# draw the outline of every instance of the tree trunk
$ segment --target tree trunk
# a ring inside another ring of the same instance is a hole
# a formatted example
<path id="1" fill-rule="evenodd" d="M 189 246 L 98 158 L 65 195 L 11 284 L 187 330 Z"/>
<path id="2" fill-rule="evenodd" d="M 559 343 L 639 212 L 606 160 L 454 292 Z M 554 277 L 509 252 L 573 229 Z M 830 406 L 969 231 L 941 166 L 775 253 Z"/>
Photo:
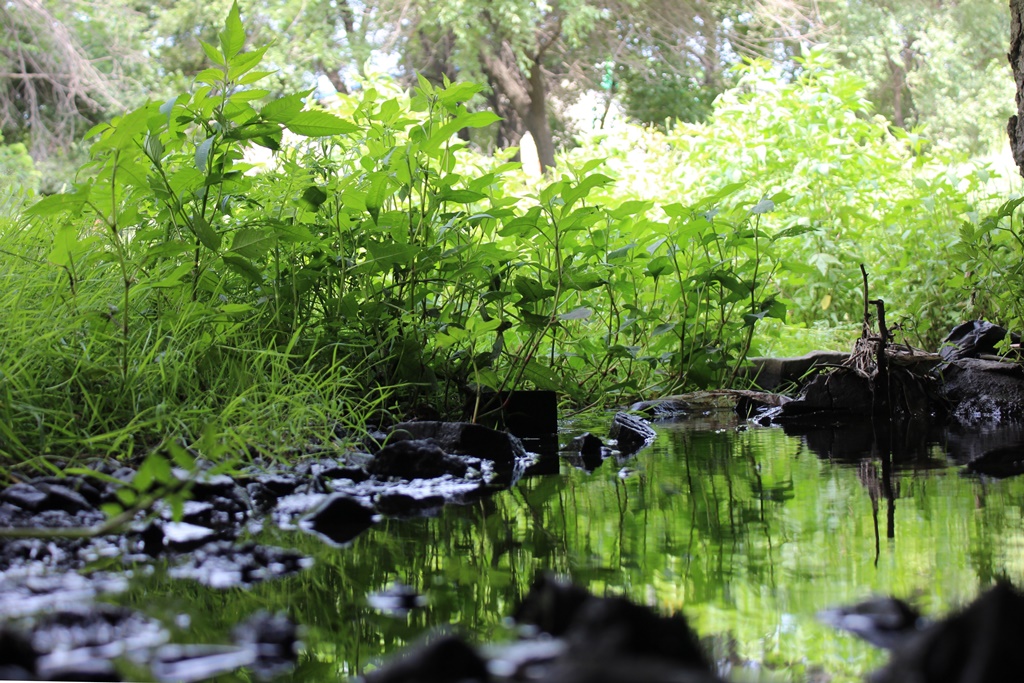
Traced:
<path id="1" fill-rule="evenodd" d="M 526 127 L 532 135 L 536 143 L 541 170 L 546 171 L 555 166 L 553 135 L 547 109 L 547 89 L 542 67 L 539 61 L 534 63 L 529 81 L 530 93 L 530 104 L 525 121 Z"/>
<path id="2" fill-rule="evenodd" d="M 1010 48 L 1008 56 L 1012 69 L 1016 85 L 1016 102 L 1018 114 L 1013 116 L 1009 120 L 1007 130 L 1014 160 L 1022 176 L 1024 176 L 1024 0 L 1010 0 L 1011 19 Z"/>
<path id="3" fill-rule="evenodd" d="M 489 51 L 482 51 L 479 55 L 481 65 L 497 98 L 507 101 L 525 127 L 532 135 L 537 146 L 542 170 L 554 167 L 554 143 L 546 106 L 547 86 L 539 60 L 535 60 L 528 79 L 521 71 L 509 43 L 504 43 L 495 55 Z M 520 139 L 523 131 L 507 131 L 502 137 Z"/>

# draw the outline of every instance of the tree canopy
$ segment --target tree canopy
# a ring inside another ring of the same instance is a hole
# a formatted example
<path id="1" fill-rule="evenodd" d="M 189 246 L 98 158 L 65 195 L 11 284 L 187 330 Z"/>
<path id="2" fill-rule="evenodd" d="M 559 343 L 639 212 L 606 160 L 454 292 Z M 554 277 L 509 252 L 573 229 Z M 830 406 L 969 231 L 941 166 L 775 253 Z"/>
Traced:
<path id="1" fill-rule="evenodd" d="M 929 137 L 968 153 L 983 153 L 996 142 L 1012 106 L 1012 86 L 1004 56 L 1006 10 L 1001 0 L 962 0 L 958 2 L 867 0 L 560 0 L 553 2 L 466 0 L 266 0 L 241 5 L 253 43 L 270 43 L 265 60 L 275 72 L 271 92 L 314 86 L 348 93 L 371 73 L 388 72 L 410 87 L 420 73 L 433 83 L 471 79 L 487 86 L 473 106 L 493 110 L 503 121 L 473 138 L 485 149 L 513 147 L 530 131 L 544 167 L 553 166 L 556 147 L 572 146 L 574 122 L 564 114 L 568 106 L 587 92 L 600 103 L 594 117 L 599 126 L 613 107 L 640 122 L 664 126 L 667 120 L 704 121 L 713 100 L 738 79 L 733 67 L 748 57 L 768 58 L 790 73 L 799 68 L 793 59 L 811 44 L 827 44 L 840 61 L 867 81 L 872 106 L 900 127 L 926 126 Z M 7 36 L 0 49 L 0 129 L 8 142 L 25 142 L 38 161 L 62 152 L 89 126 L 143 100 L 170 95 L 208 65 L 199 41 L 213 41 L 230 2 L 217 0 L 199 4 L 170 2 L 13 0 L 0 9 L 0 29 Z"/>

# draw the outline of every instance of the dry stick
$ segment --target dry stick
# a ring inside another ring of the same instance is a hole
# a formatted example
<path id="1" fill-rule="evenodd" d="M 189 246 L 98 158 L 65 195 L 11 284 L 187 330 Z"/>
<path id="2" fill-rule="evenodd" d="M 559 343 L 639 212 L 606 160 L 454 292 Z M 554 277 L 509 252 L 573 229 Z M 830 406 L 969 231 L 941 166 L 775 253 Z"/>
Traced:
<path id="1" fill-rule="evenodd" d="M 870 318 L 869 309 L 868 276 L 865 268 L 863 264 L 860 264 L 860 269 L 862 274 L 863 286 L 863 311 L 862 338 L 868 338 L 870 331 Z"/>

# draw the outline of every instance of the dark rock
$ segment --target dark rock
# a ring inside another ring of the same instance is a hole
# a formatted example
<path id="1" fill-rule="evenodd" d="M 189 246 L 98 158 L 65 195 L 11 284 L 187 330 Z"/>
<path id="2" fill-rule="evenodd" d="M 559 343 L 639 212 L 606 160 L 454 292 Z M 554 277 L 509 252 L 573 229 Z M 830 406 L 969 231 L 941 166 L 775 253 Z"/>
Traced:
<path id="1" fill-rule="evenodd" d="M 608 438 L 616 440 L 620 454 L 629 455 L 637 452 L 654 441 L 656 434 L 647 422 L 643 419 L 625 412 L 617 412 L 613 419 Z"/>
<path id="2" fill-rule="evenodd" d="M 839 413 L 850 416 L 871 416 L 873 403 L 870 382 L 867 378 L 850 371 L 838 371 L 814 377 L 807 383 L 798 398 L 782 405 L 777 416 L 777 421 L 782 422 L 790 418 L 800 418 L 810 415 L 817 419 L 819 413 Z"/>
<path id="3" fill-rule="evenodd" d="M 195 512 L 189 522 L 202 525 L 218 526 L 243 522 L 248 517 L 248 505 L 245 489 L 228 476 L 218 476 L 197 481 L 190 486 L 191 503 L 208 503 L 210 507 L 205 509 L 209 512 L 200 512 L 198 508 L 194 508 Z"/>
<path id="4" fill-rule="evenodd" d="M 919 632 L 926 624 L 918 611 L 906 602 L 892 597 L 877 597 L 853 605 L 828 609 L 820 611 L 817 616 L 820 621 L 835 628 L 847 631 L 878 647 L 889 649 L 894 648 Z"/>
<path id="5" fill-rule="evenodd" d="M 566 635 L 569 645 L 569 657 L 585 659 L 597 656 L 612 658 L 627 657 L 657 658 L 705 671 L 710 670 L 708 662 L 686 620 L 682 615 L 663 617 L 644 606 L 635 604 L 626 598 L 613 597 L 609 598 L 592 598 L 581 605 Z"/>
<path id="6" fill-rule="evenodd" d="M 15 483 L 0 492 L 0 499 L 25 510 L 34 512 L 39 510 L 48 497 L 47 494 L 26 483 Z"/>
<path id="7" fill-rule="evenodd" d="M 694 412 L 693 406 L 687 401 L 672 397 L 649 400 L 635 403 L 630 406 L 631 411 L 643 413 L 648 417 L 654 419 L 678 419 Z"/>
<path id="8" fill-rule="evenodd" d="M 978 598 L 964 610 L 929 627 L 897 648 L 889 664 L 870 678 L 876 683 L 988 683 L 1015 680 L 1024 667 L 1024 597 L 1009 584 L 1001 582 Z"/>
<path id="9" fill-rule="evenodd" d="M 948 361 L 966 358 L 976 358 L 983 355 L 993 355 L 998 353 L 997 346 L 1003 341 L 1010 332 L 1004 328 L 985 321 L 976 320 L 963 323 L 952 330 L 943 340 L 938 352 L 943 359 Z M 1012 333 L 1011 338 L 1012 343 L 1020 343 L 1020 336 Z"/>
<path id="10" fill-rule="evenodd" d="M 367 466 L 367 472 L 378 477 L 394 477 L 404 479 L 430 479 L 448 475 L 456 477 L 465 477 L 469 465 L 462 459 L 450 456 L 434 442 L 420 439 L 396 441 L 384 447 Z"/>
<path id="11" fill-rule="evenodd" d="M 57 484 L 46 482 L 36 483 L 36 488 L 47 495 L 47 499 L 45 503 L 45 508 L 63 510 L 72 514 L 82 511 L 90 511 L 96 509 L 83 495 L 62 484 Z"/>
<path id="12" fill-rule="evenodd" d="M 984 426 L 1024 421 L 1024 366 L 1018 363 L 965 358 L 951 362 L 942 368 L 941 375 L 943 380 L 940 391 L 942 398 L 952 406 L 952 415 L 964 426 Z"/>
<path id="13" fill-rule="evenodd" d="M 384 590 L 372 593 L 367 596 L 367 603 L 373 608 L 397 617 L 404 617 L 412 610 L 423 607 L 427 604 L 426 598 L 413 588 L 399 583 L 395 583 Z"/>
<path id="14" fill-rule="evenodd" d="M 610 451 L 599 437 L 587 432 L 572 439 L 563 450 L 567 459 L 575 466 L 591 472 L 601 465 L 604 459 L 610 455 Z"/>
<path id="15" fill-rule="evenodd" d="M 773 391 L 786 384 L 794 384 L 806 381 L 808 374 L 814 371 L 843 364 L 849 357 L 850 353 L 827 351 L 813 351 L 802 356 L 796 357 L 774 358 L 754 357 L 749 359 L 750 365 L 742 369 L 742 376 L 750 380 L 753 386 L 766 391 Z"/>
<path id="16" fill-rule="evenodd" d="M 28 624 L 32 646 L 39 655 L 36 663 L 37 675 L 44 680 L 121 680 L 109 660 L 126 652 L 152 648 L 166 641 L 169 635 L 158 622 L 127 608 L 106 604 L 72 604 L 63 605 L 59 610 L 34 617 Z"/>
<path id="17" fill-rule="evenodd" d="M 299 487 L 299 481 L 296 477 L 276 476 L 260 476 L 254 481 L 249 482 L 245 487 L 252 507 L 257 513 L 265 513 L 272 509 L 279 498 L 293 493 Z"/>
<path id="18" fill-rule="evenodd" d="M 555 636 L 563 636 L 575 619 L 582 605 L 593 597 L 590 592 L 573 584 L 569 581 L 547 573 L 541 573 L 535 579 L 529 590 L 511 616 L 517 624 L 532 626 L 542 632 Z"/>
<path id="19" fill-rule="evenodd" d="M 513 470 L 517 459 L 526 457 L 526 451 L 519 439 L 509 434 L 501 432 L 473 423 L 423 421 L 401 423 L 395 426 L 391 435 L 391 441 L 414 439 L 431 440 L 447 453 L 473 456 L 492 461 L 499 471 L 506 472 Z"/>
<path id="20" fill-rule="evenodd" d="M 391 517 L 398 517 L 421 516 L 426 511 L 433 511 L 442 507 L 446 501 L 444 496 L 438 495 L 423 496 L 418 498 L 402 492 L 387 492 L 379 495 L 374 501 L 376 510 L 381 514 Z"/>
<path id="21" fill-rule="evenodd" d="M 1015 445 L 996 448 L 989 450 L 967 463 L 966 469 L 970 472 L 998 478 L 1004 478 L 1024 474 L 1024 441 Z"/>
<path id="22" fill-rule="evenodd" d="M 192 579 L 213 588 L 222 589 L 246 586 L 269 579 L 290 575 L 311 566 L 312 560 L 295 551 L 248 543 L 237 545 L 231 541 L 214 541 L 203 546 L 184 558 L 183 562 L 171 569 L 169 573 L 172 577 Z"/>
<path id="23" fill-rule="evenodd" d="M 250 649 L 255 655 L 254 661 L 249 665 L 258 678 L 266 680 L 280 675 L 292 669 L 295 665 L 300 647 L 297 624 L 283 614 L 271 614 L 261 610 L 236 626 L 232 631 L 235 643 L 241 647 Z"/>
<path id="24" fill-rule="evenodd" d="M 380 669 L 364 675 L 366 683 L 469 683 L 490 681 L 490 677 L 486 664 L 473 648 L 456 636 L 445 636 L 428 644 L 415 647 L 401 658 L 391 661 Z"/>
<path id="25" fill-rule="evenodd" d="M 376 522 L 379 518 L 372 509 L 359 500 L 343 493 L 336 493 L 331 495 L 316 509 L 301 521 L 299 525 L 303 530 L 317 535 L 332 544 L 343 545 L 349 542 Z"/>
<path id="26" fill-rule="evenodd" d="M 530 679 L 542 683 L 725 683 L 708 670 L 680 665 L 658 658 L 635 658 L 611 659 L 597 655 L 592 657 L 580 658 L 567 658 L 559 661 L 544 674 L 539 677 Z"/>
<path id="27" fill-rule="evenodd" d="M 158 682 L 174 683 L 205 680 L 252 664 L 256 661 L 256 653 L 253 648 L 221 645 L 188 645 L 170 644 L 159 647 L 151 664 L 151 669 Z"/>
<path id="28" fill-rule="evenodd" d="M 36 668 L 39 654 L 26 634 L 16 631 L 10 626 L 5 624 L 0 629 L 0 680 L 34 680 L 36 676 Z"/>

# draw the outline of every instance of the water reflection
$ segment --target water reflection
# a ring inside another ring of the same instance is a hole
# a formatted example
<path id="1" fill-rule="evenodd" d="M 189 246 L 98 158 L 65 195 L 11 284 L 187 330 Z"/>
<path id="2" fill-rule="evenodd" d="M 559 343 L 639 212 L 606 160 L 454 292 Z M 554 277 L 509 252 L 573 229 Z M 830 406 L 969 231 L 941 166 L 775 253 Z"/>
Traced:
<path id="1" fill-rule="evenodd" d="M 912 600 L 927 615 L 935 616 L 966 602 L 1001 575 L 1020 584 L 1024 574 L 1024 479 L 996 480 L 969 474 L 960 464 L 982 452 L 1016 447 L 1023 435 L 1003 432 L 974 437 L 919 425 L 893 430 L 869 424 L 794 434 L 778 429 L 746 429 L 726 412 L 683 423 L 659 425 L 659 440 L 626 463 L 607 460 L 591 473 L 562 460 L 558 475 L 530 476 L 508 492 L 427 518 L 383 521 L 343 548 L 332 548 L 305 534 L 268 530 L 261 540 L 315 555 L 315 567 L 291 579 L 223 593 L 156 574 L 140 582 L 124 599 L 149 612 L 194 614 L 188 634 L 175 634 L 179 640 L 222 642 L 234 623 L 260 608 L 285 611 L 306 627 L 306 650 L 294 680 L 333 680 L 362 672 L 430 630 L 454 626 L 478 642 L 512 637 L 504 621 L 540 568 L 565 573 L 597 594 L 622 594 L 665 611 L 683 610 L 723 666 L 744 667 L 743 680 L 855 680 L 884 661 L 883 653 L 814 621 L 816 611 L 884 592 Z M 401 583 L 427 598 L 425 604 L 396 615 L 373 608 L 366 597 Z"/>

